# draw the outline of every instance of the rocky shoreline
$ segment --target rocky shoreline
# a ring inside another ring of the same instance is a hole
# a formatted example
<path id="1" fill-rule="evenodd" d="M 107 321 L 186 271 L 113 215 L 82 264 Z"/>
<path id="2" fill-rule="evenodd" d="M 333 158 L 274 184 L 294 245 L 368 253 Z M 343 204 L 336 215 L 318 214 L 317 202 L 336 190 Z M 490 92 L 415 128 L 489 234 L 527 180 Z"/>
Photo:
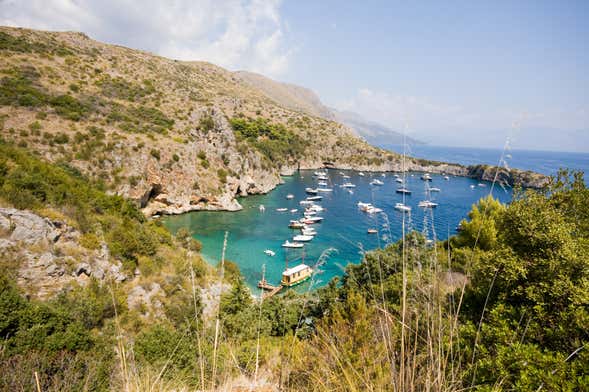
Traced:
<path id="1" fill-rule="evenodd" d="M 402 172 L 402 164 L 398 162 L 392 162 L 381 165 L 354 165 L 338 162 L 332 163 L 313 161 L 299 162 L 296 166 L 287 166 L 266 175 L 255 178 L 250 175 L 238 179 L 229 177 L 227 185 L 227 191 L 220 195 L 209 198 L 192 196 L 172 197 L 165 193 L 161 193 L 148 201 L 142 210 L 146 216 L 163 215 L 176 215 L 194 211 L 240 211 L 242 207 L 235 197 L 239 196 L 244 197 L 257 194 L 266 194 L 274 189 L 283 182 L 280 176 L 291 176 L 298 170 L 315 170 L 319 169 L 350 170 L 369 172 L 385 172 L 398 173 Z M 444 174 L 465 177 L 483 181 L 492 181 L 496 179 L 501 185 L 511 187 L 520 186 L 524 188 L 541 189 L 549 183 L 549 177 L 538 173 L 516 169 L 504 169 L 488 165 L 475 165 L 465 166 L 458 164 L 428 161 L 425 165 L 422 160 L 410 158 L 405 164 L 407 172 L 426 172 L 434 174 Z"/>

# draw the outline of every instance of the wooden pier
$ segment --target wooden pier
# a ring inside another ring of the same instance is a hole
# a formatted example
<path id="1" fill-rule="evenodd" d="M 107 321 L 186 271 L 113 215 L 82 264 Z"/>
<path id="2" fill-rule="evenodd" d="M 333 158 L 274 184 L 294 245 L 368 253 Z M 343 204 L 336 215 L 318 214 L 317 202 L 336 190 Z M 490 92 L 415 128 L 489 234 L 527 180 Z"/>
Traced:
<path id="1" fill-rule="evenodd" d="M 279 292 L 283 287 L 282 285 L 276 286 L 274 286 L 270 284 L 264 279 L 262 279 L 262 280 L 258 282 L 258 287 L 264 290 L 265 291 L 262 296 L 263 299 L 269 298 L 273 296 Z"/>

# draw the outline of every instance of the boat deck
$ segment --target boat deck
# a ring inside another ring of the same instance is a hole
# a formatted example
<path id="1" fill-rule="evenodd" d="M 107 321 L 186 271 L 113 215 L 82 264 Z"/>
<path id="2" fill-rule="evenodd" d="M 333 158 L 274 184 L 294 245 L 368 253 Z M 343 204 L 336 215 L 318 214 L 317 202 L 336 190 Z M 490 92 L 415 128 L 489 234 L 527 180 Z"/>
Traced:
<path id="1" fill-rule="evenodd" d="M 282 285 L 276 286 L 269 284 L 265 279 L 258 282 L 258 287 L 264 290 L 265 291 L 262 296 L 263 299 L 269 298 L 277 294 L 283 287 Z"/>

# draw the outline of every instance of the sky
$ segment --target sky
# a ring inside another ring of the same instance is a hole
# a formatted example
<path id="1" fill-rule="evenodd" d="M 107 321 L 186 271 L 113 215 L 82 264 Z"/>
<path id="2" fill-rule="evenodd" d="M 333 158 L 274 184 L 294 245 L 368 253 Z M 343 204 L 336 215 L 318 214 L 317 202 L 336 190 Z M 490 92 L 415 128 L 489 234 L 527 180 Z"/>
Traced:
<path id="1" fill-rule="evenodd" d="M 407 129 L 410 135 L 434 144 L 501 148 L 508 137 L 514 148 L 589 152 L 589 1 L 431 1 L 409 2 L 386 1 L 228 0 L 0 0 L 0 24 L 51 30 L 79 30 L 98 40 L 150 51 L 168 57 L 185 60 L 206 60 L 233 70 L 247 69 L 280 80 L 312 88 L 328 106 L 352 111 L 395 130 Z"/>

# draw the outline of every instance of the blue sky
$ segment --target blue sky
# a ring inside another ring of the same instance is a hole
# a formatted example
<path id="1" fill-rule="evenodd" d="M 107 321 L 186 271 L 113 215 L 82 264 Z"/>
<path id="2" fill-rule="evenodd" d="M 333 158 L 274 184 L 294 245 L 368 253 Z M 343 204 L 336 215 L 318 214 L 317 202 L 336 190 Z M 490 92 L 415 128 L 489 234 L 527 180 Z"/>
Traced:
<path id="1" fill-rule="evenodd" d="M 151 51 L 169 57 L 188 60 L 207 60 L 232 70 L 247 69 L 314 89 L 326 104 L 342 110 L 351 110 L 398 131 L 408 122 L 411 135 L 436 144 L 501 147 L 509 135 L 515 148 L 589 151 L 589 1 L 432 1 L 410 2 L 382 1 L 182 0 L 161 1 L 75 0 L 0 0 L 0 24 L 44 29 L 84 31 L 95 39 Z"/>

